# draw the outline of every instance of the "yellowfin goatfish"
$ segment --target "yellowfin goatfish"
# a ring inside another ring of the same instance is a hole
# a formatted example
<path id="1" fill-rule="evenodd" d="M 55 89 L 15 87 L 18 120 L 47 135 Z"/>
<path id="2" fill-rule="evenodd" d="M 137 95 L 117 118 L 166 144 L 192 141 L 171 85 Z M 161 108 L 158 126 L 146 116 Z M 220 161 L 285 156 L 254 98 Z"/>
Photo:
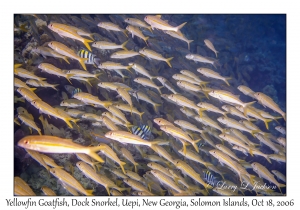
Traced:
<path id="1" fill-rule="evenodd" d="M 94 42 L 92 43 L 92 47 L 93 47 L 104 50 L 109 50 L 122 48 L 121 49 L 127 50 L 127 48 L 125 47 L 128 42 L 129 41 L 125 41 L 123 44 L 119 45 L 116 44 L 111 42 L 101 41 L 96 41 L 98 42 Z"/>
<path id="2" fill-rule="evenodd" d="M 40 153 L 36 151 L 28 149 L 25 149 L 28 154 L 34 159 L 38 162 L 48 170 L 51 168 L 45 163 L 45 162 Z"/>
<path id="3" fill-rule="evenodd" d="M 161 95 L 161 91 L 160 89 L 164 86 L 160 86 L 160 87 L 155 84 L 155 83 L 148 79 L 140 77 L 137 78 L 136 79 L 135 77 L 134 82 L 136 82 L 142 85 L 147 87 L 151 87 L 157 89 L 157 90 Z"/>
<path id="4" fill-rule="evenodd" d="M 185 155 L 183 149 L 182 149 L 178 151 L 179 153 L 188 159 L 189 159 L 204 165 L 207 167 L 210 165 L 212 165 L 211 163 L 207 162 L 204 161 L 199 154 L 191 150 L 187 149 L 186 148 L 186 153 Z"/>
<path id="5" fill-rule="evenodd" d="M 170 62 L 173 58 L 174 57 L 169 58 L 165 58 L 160 54 L 155 52 L 155 51 L 147 49 L 144 48 L 144 49 L 139 50 L 139 54 L 140 53 L 151 59 L 153 59 L 161 61 L 165 61 L 169 66 L 170 67 L 172 68 L 172 66 Z"/>
<path id="6" fill-rule="evenodd" d="M 242 124 L 235 120 L 231 118 L 225 117 L 219 117 L 217 120 L 221 123 L 231 128 L 233 128 L 247 132 L 251 133 L 253 135 L 258 132 L 260 131 L 256 130 L 252 130 L 246 127 Z"/>
<path id="7" fill-rule="evenodd" d="M 57 165 L 53 159 L 48 156 L 44 155 L 45 154 L 40 154 L 43 159 L 47 165 L 48 165 L 55 168 L 57 167 L 60 168 L 64 168 L 61 166 Z"/>
<path id="8" fill-rule="evenodd" d="M 187 107 L 195 110 L 200 114 L 201 109 L 197 106 L 196 105 L 194 102 L 183 96 L 179 94 L 172 94 L 168 96 L 169 99 L 173 101 L 177 104 L 182 107 Z"/>
<path id="9" fill-rule="evenodd" d="M 144 185 L 139 182 L 129 178 L 127 178 L 123 180 L 125 183 L 131 187 L 132 187 L 132 189 L 139 191 L 144 191 L 148 193 L 151 193 Z"/>
<path id="10" fill-rule="evenodd" d="M 127 38 L 129 36 L 126 34 L 126 30 L 124 29 L 122 29 L 117 25 L 111 22 L 99 22 L 97 26 L 101 28 L 103 28 L 110 31 L 110 30 L 114 31 L 118 31 L 116 32 L 120 31 L 124 33 Z"/>
<path id="11" fill-rule="evenodd" d="M 42 190 L 45 195 L 50 196 L 56 196 L 56 194 L 53 190 L 46 186 L 42 186 L 41 190 Z"/>
<path id="12" fill-rule="evenodd" d="M 132 72 L 128 69 L 132 68 L 129 66 L 123 66 L 122 64 L 109 61 L 101 63 L 98 66 L 98 68 L 102 69 L 111 70 L 123 70 L 121 69 L 127 70 L 131 73 Z"/>
<path id="13" fill-rule="evenodd" d="M 84 188 L 79 181 L 77 181 L 74 177 L 64 170 L 59 168 L 51 168 L 50 170 L 51 174 L 57 178 L 61 181 L 78 191 L 83 194 L 88 196 L 92 196 L 93 194 L 92 195 L 93 190 L 88 190 L 84 189 Z"/>
<path id="14" fill-rule="evenodd" d="M 194 80 L 200 83 L 200 85 L 203 84 L 204 84 L 204 85 L 208 83 L 209 82 L 202 81 L 197 75 L 190 71 L 186 70 L 181 70 L 180 73 L 187 76 L 192 78 Z M 193 84 L 195 84 L 194 82 Z"/>
<path id="15" fill-rule="evenodd" d="M 276 126 L 275 129 L 281 133 L 281 134 L 286 135 L 286 129 L 284 127 L 280 126 Z M 24 96 L 23 95 L 23 97 L 24 97 Z"/>
<path id="16" fill-rule="evenodd" d="M 281 188 L 282 187 L 286 187 L 284 186 L 286 185 L 278 183 L 276 179 L 275 179 L 273 174 L 271 174 L 267 168 L 260 164 L 256 162 L 252 163 L 251 165 L 255 173 L 256 172 L 259 176 L 259 177 L 263 178 L 269 181 L 270 182 L 274 183 L 278 188 L 282 194 L 280 187 Z"/>
<path id="17" fill-rule="evenodd" d="M 89 58 L 82 58 L 79 56 L 71 49 L 65 45 L 59 42 L 54 41 L 50 41 L 52 42 L 48 43 L 48 46 L 57 52 L 70 58 L 76 60 L 80 63 L 84 70 L 87 70 L 85 65 L 85 61 L 89 60 L 87 59 Z"/>
<path id="18" fill-rule="evenodd" d="M 251 181 L 252 184 L 254 176 L 249 174 L 247 171 L 242 171 L 239 167 L 239 163 L 238 163 L 230 158 L 228 155 L 219 150 L 215 149 L 212 150 L 210 150 L 209 153 L 217 159 L 218 159 L 221 164 L 224 165 L 224 164 L 226 165 L 232 169 L 239 175 L 241 183 L 242 181 L 242 174 L 248 176 Z"/>
<path id="19" fill-rule="evenodd" d="M 212 64 L 216 69 L 216 65 L 219 63 L 215 60 L 210 58 L 204 57 L 200 55 L 194 54 L 188 54 L 185 56 L 188 60 L 192 60 L 196 62 L 196 63 L 199 62 Z"/>
<path id="20" fill-rule="evenodd" d="M 61 115 L 56 109 L 52 107 L 48 104 L 40 100 L 34 100 L 30 103 L 42 113 L 53 116 L 53 117 L 61 119 L 66 122 L 67 125 L 71 128 L 73 128 L 72 123 L 71 125 L 70 121 L 74 121 L 74 119 L 68 115 L 66 116 Z"/>
<path id="21" fill-rule="evenodd" d="M 14 195 L 27 196 L 34 196 L 36 195 L 30 187 L 24 180 L 19 177 L 14 177 Z"/>
<path id="22" fill-rule="evenodd" d="M 142 32 L 143 31 L 138 30 L 140 29 L 138 28 L 137 27 L 128 25 L 126 28 L 126 30 L 130 32 L 132 34 L 132 38 L 134 38 L 134 36 L 136 36 L 142 39 L 146 44 L 147 45 L 148 45 L 147 41 L 149 38 L 150 37 L 145 37 Z"/>
<path id="23" fill-rule="evenodd" d="M 151 146 L 157 144 L 161 143 L 159 141 L 151 142 L 145 140 L 140 137 L 140 136 L 132 134 L 128 132 L 124 131 L 110 131 L 105 134 L 105 137 L 109 138 L 124 144 L 128 143 L 129 144 L 145 145 L 151 147 L 153 147 Z"/>
<path id="24" fill-rule="evenodd" d="M 58 68 L 51 64 L 47 63 L 42 63 L 38 65 L 38 69 L 39 68 L 43 71 L 48 73 L 51 74 L 55 75 L 59 77 L 64 77 L 72 84 L 69 79 L 69 78 L 73 76 L 73 74 L 66 74 L 59 68 Z"/>
<path id="25" fill-rule="evenodd" d="M 286 178 L 285 175 L 284 175 L 280 172 L 276 170 L 272 170 L 272 172 L 276 177 L 284 182 L 286 182 Z"/>
<path id="26" fill-rule="evenodd" d="M 34 100 L 40 100 L 42 99 L 38 97 L 34 92 L 29 89 L 22 87 L 20 87 L 17 89 L 17 93 L 18 91 L 28 102 L 32 102 Z"/>
<path id="27" fill-rule="evenodd" d="M 237 87 L 238 90 L 242 92 L 242 93 L 255 99 L 256 99 L 254 95 L 256 93 L 248 87 L 243 85 L 241 85 Z"/>
<path id="28" fill-rule="evenodd" d="M 268 96 L 263 93 L 259 92 L 256 92 L 254 95 L 257 100 L 265 107 L 267 107 L 280 114 L 281 114 L 284 119 L 285 121 L 286 119 L 286 113 L 282 111 L 278 105 L 274 102 L 272 98 Z"/>
<path id="29" fill-rule="evenodd" d="M 35 87 L 48 87 L 52 88 L 57 91 L 56 86 L 60 85 L 58 84 L 50 84 L 44 81 L 40 81 L 32 79 L 30 79 L 26 81 L 26 84 L 28 84 Z M 36 89 L 34 88 L 29 88 L 32 89 Z"/>
<path id="30" fill-rule="evenodd" d="M 123 21 L 131 25 L 138 27 L 146 28 L 150 31 L 152 32 L 151 26 L 149 26 L 144 22 L 138 19 L 134 18 L 127 18 Z"/>
<path id="31" fill-rule="evenodd" d="M 256 111 L 256 110 L 251 107 L 248 107 L 247 111 L 247 115 L 250 117 L 252 117 L 260 120 L 264 122 L 267 129 L 269 130 L 269 128 L 268 123 L 272 121 L 272 119 L 267 119 L 261 116 L 262 115 L 257 112 Z M 243 107 L 241 106 L 236 106 L 237 109 L 242 112 L 243 111 Z"/>
<path id="32" fill-rule="evenodd" d="M 132 50 L 121 50 L 119 51 L 118 51 L 114 53 L 110 56 L 110 58 L 117 59 L 123 59 L 130 58 L 141 54 Z"/>
<path id="33" fill-rule="evenodd" d="M 102 153 L 106 156 L 108 157 L 115 162 L 118 163 L 122 170 L 125 175 L 125 171 L 124 166 L 126 163 L 127 162 L 122 162 L 118 157 L 116 153 L 107 145 L 103 143 L 102 143 L 97 146 L 102 146 L 103 148 L 99 151 Z"/>
<path id="34" fill-rule="evenodd" d="M 33 53 L 42 55 L 45 58 L 47 58 L 47 56 L 49 57 L 60 58 L 64 60 L 69 64 L 70 64 L 66 56 L 60 54 L 50 48 L 46 47 L 38 46 L 40 47 L 37 47 L 33 48 L 31 52 Z"/>
<path id="35" fill-rule="evenodd" d="M 212 186 L 211 186 L 204 181 L 200 176 L 193 168 L 183 161 L 178 159 L 176 160 L 175 161 L 175 166 L 179 169 L 180 169 L 182 173 L 187 175 L 205 187 L 205 188 L 208 193 L 208 189 L 212 189 Z"/>
<path id="36" fill-rule="evenodd" d="M 151 76 L 147 70 L 142 66 L 136 63 L 129 63 L 128 65 L 132 67 L 130 68 L 133 68 L 136 72 L 145 76 L 152 80 L 155 78 L 157 78 L 152 76 Z"/>
<path id="37" fill-rule="evenodd" d="M 156 77 L 158 81 L 159 79 L 160 83 L 174 94 L 178 94 L 177 93 L 174 88 L 169 81 L 165 78 L 161 76 L 157 76 L 159 77 Z"/>
<path id="38" fill-rule="evenodd" d="M 247 111 L 247 107 L 255 103 L 257 101 L 249 102 L 250 103 L 245 103 L 240 100 L 238 96 L 234 95 L 230 92 L 222 90 L 211 90 L 213 91 L 209 92 L 209 95 L 220 100 L 221 101 L 232 104 L 241 105 L 244 109 L 244 115 L 246 116 Z"/>
<path id="39" fill-rule="evenodd" d="M 157 15 L 155 16 L 151 15 L 147 15 L 144 19 L 151 27 L 153 29 L 159 29 L 165 31 L 173 31 L 177 32 L 188 22 L 185 22 L 180 25 L 176 27 L 174 27 L 170 25 L 165 21 L 164 22 L 161 18 L 161 15 Z"/>
<path id="40" fill-rule="evenodd" d="M 207 39 L 205 39 L 204 42 L 207 47 L 215 53 L 215 54 L 217 58 L 217 54 L 218 52 L 215 48 L 211 41 Z"/>
<path id="41" fill-rule="evenodd" d="M 120 151 L 122 153 L 123 157 L 124 157 L 134 165 L 135 171 L 137 174 L 137 168 L 138 164 L 134 159 L 133 155 L 125 148 L 121 148 Z"/>
<path id="42" fill-rule="evenodd" d="M 137 100 L 141 100 L 151 104 L 153 107 L 156 113 L 158 112 L 157 107 L 162 105 L 157 103 L 156 103 L 149 98 L 146 94 L 140 91 L 136 91 L 134 92 L 130 92 L 128 93 L 137 98 Z"/>
<path id="43" fill-rule="evenodd" d="M 76 69 L 71 69 L 73 70 L 64 70 L 64 73 L 65 71 L 67 75 L 72 75 L 71 78 L 76 77 L 94 78 L 98 80 L 99 80 L 98 77 L 98 76 L 102 74 L 103 73 L 93 74 L 89 73 L 89 72 Z"/>
<path id="44" fill-rule="evenodd" d="M 194 41 L 195 40 L 188 40 L 182 33 L 171 31 L 165 31 L 165 33 L 173 37 L 181 40 L 187 43 L 188 45 L 188 50 L 190 50 L 190 43 Z"/>
<path id="45" fill-rule="evenodd" d="M 30 79 L 34 79 L 39 81 L 44 80 L 46 80 L 46 78 L 42 78 L 35 75 L 31 72 L 28 71 L 28 70 L 21 68 L 15 68 L 14 70 L 14 74 L 23 78 Z"/>
<path id="46" fill-rule="evenodd" d="M 201 102 L 196 105 L 198 106 L 202 109 L 201 110 L 205 111 L 205 110 L 221 114 L 225 116 L 226 116 L 226 112 L 221 111 L 219 108 L 209 103 L 203 102 Z"/>
<path id="47" fill-rule="evenodd" d="M 174 123 L 178 125 L 183 129 L 186 130 L 186 129 L 189 130 L 201 133 L 204 131 L 199 129 L 198 130 L 197 126 L 187 121 L 181 120 L 175 120 Z"/>
<path id="48" fill-rule="evenodd" d="M 35 129 L 39 134 L 39 135 L 43 135 L 41 134 L 41 130 L 32 119 L 29 119 L 26 115 L 22 114 L 18 114 L 18 118 L 24 123 L 28 126 L 29 126 L 31 132 L 32 134 L 32 132 L 31 128 Z"/>
<path id="49" fill-rule="evenodd" d="M 173 126 L 167 125 L 163 125 L 165 126 L 161 126 L 160 129 L 176 138 L 180 138 L 188 142 L 193 145 L 196 151 L 199 152 L 199 150 L 197 144 L 200 140 L 200 139 L 194 141 L 188 134 L 179 128 Z"/>
<path id="50" fill-rule="evenodd" d="M 93 41 L 86 39 L 80 36 L 77 32 L 73 27 L 69 27 L 68 25 L 57 23 L 50 23 L 48 26 L 48 28 L 57 33 L 61 36 L 70 38 L 74 40 L 77 40 L 83 43 L 87 48 L 87 49 L 91 51 L 91 49 L 88 43 L 93 42 Z"/>
<path id="51" fill-rule="evenodd" d="M 176 126 L 174 124 L 162 118 L 156 118 L 153 120 L 157 125 L 161 126 L 165 125 Z"/>
<path id="52" fill-rule="evenodd" d="M 32 91 L 36 90 L 36 88 L 31 88 L 25 83 L 19 79 L 18 78 L 14 78 L 14 86 L 17 87 L 23 87 L 28 89 Z M 33 80 L 36 81 L 38 80 Z"/>
<path id="53" fill-rule="evenodd" d="M 166 186 L 175 190 L 178 192 L 184 192 L 183 190 L 178 187 L 180 186 L 177 186 L 175 182 L 168 176 L 160 171 L 159 171 L 155 169 L 153 169 L 152 171 L 151 169 L 151 174 L 155 176 L 160 183 L 165 185 Z"/>
<path id="54" fill-rule="evenodd" d="M 198 68 L 197 71 L 207 77 L 221 80 L 225 82 L 229 87 L 231 85 L 228 82 L 228 80 L 232 79 L 229 77 L 224 77 L 222 76 L 218 73 L 210 69 L 206 68 Z"/>
<path id="55" fill-rule="evenodd" d="M 109 105 L 113 103 L 111 102 L 98 100 L 100 99 L 96 96 L 94 96 L 88 93 L 83 92 L 79 92 L 75 94 L 74 93 L 73 97 L 87 104 L 98 105 L 102 107 L 108 106 Z"/>
<path id="56" fill-rule="evenodd" d="M 65 139 L 53 136 L 48 136 L 44 135 L 40 136 L 30 135 L 32 136 L 27 136 L 23 138 L 18 142 L 18 146 L 28 149 L 38 151 L 44 153 L 82 153 L 86 154 L 90 156 L 99 162 L 103 163 L 104 162 L 102 158 L 96 154 L 96 152 L 101 150 L 104 146 L 89 147 L 80 145 L 80 144 L 75 143 L 70 139 Z"/>
<path id="57" fill-rule="evenodd" d="M 110 195 L 110 191 L 109 188 L 113 188 L 118 190 L 121 191 L 127 190 L 127 188 L 122 188 L 118 187 L 115 183 L 108 178 L 103 175 L 97 174 L 89 165 L 82 161 L 80 161 L 76 163 L 76 166 L 83 172 L 85 176 L 93 180 L 106 188 L 108 195 Z"/>
<path id="58" fill-rule="evenodd" d="M 125 112 L 128 112 L 133 113 L 139 115 L 140 119 L 142 119 L 142 114 L 143 116 L 144 112 L 139 112 L 136 108 L 131 106 L 127 104 L 118 104 L 114 105 L 115 107 Z"/>

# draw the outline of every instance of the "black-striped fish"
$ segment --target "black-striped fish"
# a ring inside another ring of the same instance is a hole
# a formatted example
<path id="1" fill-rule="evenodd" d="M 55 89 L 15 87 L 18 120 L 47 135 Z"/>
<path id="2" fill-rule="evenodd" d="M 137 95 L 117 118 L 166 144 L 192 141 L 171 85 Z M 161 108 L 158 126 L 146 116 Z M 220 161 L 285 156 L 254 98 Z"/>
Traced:
<path id="1" fill-rule="evenodd" d="M 214 182 L 216 181 L 214 176 L 213 175 L 209 170 L 205 170 L 204 173 L 204 181 L 208 184 L 212 186 L 215 186 L 216 183 Z"/>
<path id="2" fill-rule="evenodd" d="M 134 134 L 140 136 L 142 139 L 147 140 L 148 140 L 151 134 L 151 130 L 150 126 L 146 125 L 143 125 L 139 126 L 134 126 L 130 129 L 132 129 L 132 134 Z"/>
<path id="3" fill-rule="evenodd" d="M 80 88 L 76 88 L 72 91 L 72 96 L 71 97 L 72 99 L 74 95 L 79 92 L 83 92 L 82 91 Z"/>
<path id="4" fill-rule="evenodd" d="M 199 141 L 197 144 L 198 148 L 205 146 L 205 142 L 203 141 Z"/>
<path id="5" fill-rule="evenodd" d="M 79 50 L 77 54 L 82 58 L 87 58 L 89 59 L 85 61 L 85 64 L 92 64 L 98 66 L 100 63 L 100 59 L 95 57 L 95 55 L 88 51 L 83 49 Z"/>

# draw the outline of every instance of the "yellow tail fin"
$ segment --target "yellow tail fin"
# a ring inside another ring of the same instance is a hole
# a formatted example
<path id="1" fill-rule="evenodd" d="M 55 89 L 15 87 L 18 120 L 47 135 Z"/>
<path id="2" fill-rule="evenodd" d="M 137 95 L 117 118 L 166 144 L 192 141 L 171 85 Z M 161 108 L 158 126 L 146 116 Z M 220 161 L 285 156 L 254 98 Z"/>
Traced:
<path id="1" fill-rule="evenodd" d="M 94 190 L 86 190 L 86 195 L 89 196 L 93 196 L 93 193 L 92 195 L 93 191 Z"/>
<path id="2" fill-rule="evenodd" d="M 124 33 L 127 38 L 128 36 L 125 29 L 124 28 L 123 33 Z"/>
<path id="3" fill-rule="evenodd" d="M 144 42 L 145 40 L 145 42 L 148 47 L 147 39 L 148 41 L 149 37 L 145 37 Z"/>
<path id="4" fill-rule="evenodd" d="M 126 163 L 127 162 L 122 162 L 121 160 L 120 165 L 120 166 L 124 174 L 126 175 L 125 171 L 124 166 Z"/>
<path id="5" fill-rule="evenodd" d="M 64 119 L 64 120 L 69 127 L 72 128 L 73 128 L 73 127 L 69 120 L 68 119 Z"/>
<path id="6" fill-rule="evenodd" d="M 33 91 L 37 89 L 38 88 L 30 88 L 31 91 Z"/>
<path id="7" fill-rule="evenodd" d="M 192 143 L 192 144 L 195 149 L 197 152 L 198 153 L 199 153 L 199 149 L 197 145 L 198 142 L 202 140 L 200 139 L 196 140 Z"/>
<path id="8" fill-rule="evenodd" d="M 248 117 L 247 116 L 247 109 L 249 108 L 246 108 L 250 106 L 255 103 L 256 103 L 256 101 L 252 101 L 254 102 L 245 103 L 243 107 L 244 109 L 244 116 Z"/>
<path id="9" fill-rule="evenodd" d="M 158 113 L 157 107 L 162 105 L 160 104 L 157 104 L 153 105 L 155 112 Z"/>
<path id="10" fill-rule="evenodd" d="M 195 40 L 188 40 L 187 42 L 188 46 L 188 50 L 190 50 L 190 43 L 194 41 Z"/>
<path id="11" fill-rule="evenodd" d="M 128 40 L 124 42 L 121 46 L 124 50 L 128 51 L 128 49 L 124 46 L 130 41 Z"/>
<path id="12" fill-rule="evenodd" d="M 78 60 L 78 61 L 81 65 L 83 68 L 83 69 L 87 71 L 86 64 L 85 66 L 85 61 L 89 60 L 87 59 L 89 58 L 81 58 L 79 59 Z"/>
<path id="13" fill-rule="evenodd" d="M 148 30 L 153 34 L 153 32 L 151 26 L 147 27 Z"/>
<path id="14" fill-rule="evenodd" d="M 273 120 L 271 119 L 265 119 L 264 122 L 266 126 L 267 129 L 269 130 L 268 122 L 271 122 Z"/>
<path id="15" fill-rule="evenodd" d="M 172 66 L 170 62 L 173 58 L 174 57 L 171 57 L 167 59 L 164 61 L 168 64 L 171 69 L 172 67 Z"/>
<path id="16" fill-rule="evenodd" d="M 72 84 L 70 80 L 69 79 L 76 74 L 68 74 L 64 77 Z"/>
<path id="17" fill-rule="evenodd" d="M 62 59 L 69 64 L 70 64 L 66 56 L 63 56 Z"/>
<path id="18" fill-rule="evenodd" d="M 94 42 L 91 40 L 85 39 L 84 38 L 83 43 L 88 50 L 91 51 L 92 51 L 90 45 L 87 43 Z"/>
<path id="19" fill-rule="evenodd" d="M 229 77 L 226 77 L 225 79 L 224 77 L 224 82 L 229 86 L 230 86 L 229 82 L 227 81 L 233 78 Z"/>
<path id="20" fill-rule="evenodd" d="M 175 28 L 176 33 L 177 32 L 188 22 L 185 22 Z"/>

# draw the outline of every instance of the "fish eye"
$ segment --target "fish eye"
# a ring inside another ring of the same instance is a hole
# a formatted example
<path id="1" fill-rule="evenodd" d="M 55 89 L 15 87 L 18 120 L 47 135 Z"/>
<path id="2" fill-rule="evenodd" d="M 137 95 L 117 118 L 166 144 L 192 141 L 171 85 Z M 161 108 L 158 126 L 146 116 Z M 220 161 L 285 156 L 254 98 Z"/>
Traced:
<path id="1" fill-rule="evenodd" d="M 26 144 L 28 144 L 28 141 L 23 142 Z"/>
<path id="2" fill-rule="evenodd" d="M 52 23 L 50 26 L 52 27 Z"/>

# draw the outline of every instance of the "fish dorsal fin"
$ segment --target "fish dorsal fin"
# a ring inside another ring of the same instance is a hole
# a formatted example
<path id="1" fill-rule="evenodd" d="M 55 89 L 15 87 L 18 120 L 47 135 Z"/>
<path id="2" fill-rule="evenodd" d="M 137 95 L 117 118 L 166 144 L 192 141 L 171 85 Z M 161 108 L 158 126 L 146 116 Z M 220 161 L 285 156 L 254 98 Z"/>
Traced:
<path id="1" fill-rule="evenodd" d="M 161 15 L 156 15 L 156 17 L 161 18 Z"/>

